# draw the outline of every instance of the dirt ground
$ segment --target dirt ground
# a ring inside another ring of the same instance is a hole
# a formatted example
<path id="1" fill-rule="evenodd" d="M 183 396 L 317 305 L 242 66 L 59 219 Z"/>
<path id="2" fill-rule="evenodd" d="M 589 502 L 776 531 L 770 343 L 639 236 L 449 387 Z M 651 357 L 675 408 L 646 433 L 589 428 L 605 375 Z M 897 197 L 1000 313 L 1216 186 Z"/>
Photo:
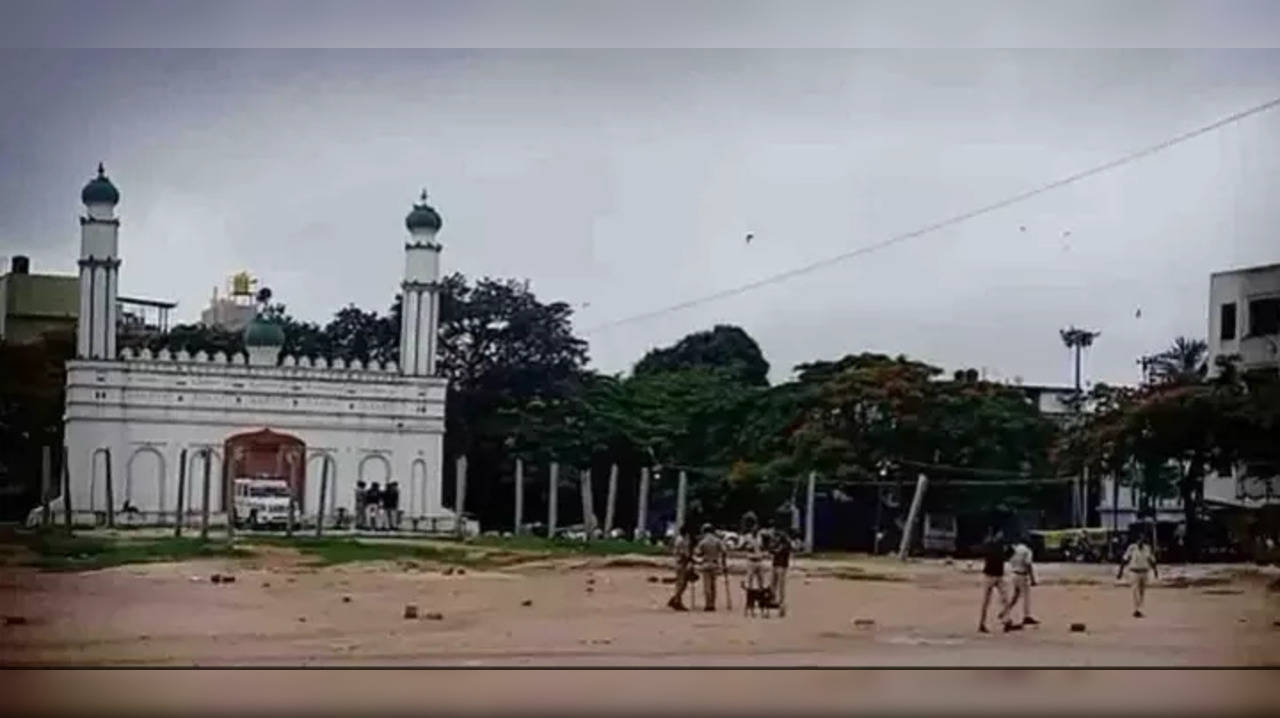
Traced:
<path id="1" fill-rule="evenodd" d="M 1130 589 L 1115 582 L 1113 566 L 1042 565 L 1031 608 L 1044 625 L 1010 633 L 978 634 L 979 578 L 974 564 L 925 561 L 902 564 L 882 559 L 797 562 L 789 586 L 789 614 L 784 618 L 744 618 L 738 577 L 732 577 L 734 610 L 677 614 L 663 607 L 672 587 L 649 579 L 669 574 L 660 563 L 646 558 L 560 560 L 490 572 L 445 573 L 438 567 L 383 563 L 310 568 L 289 552 L 275 551 L 252 559 L 127 566 L 85 573 L 46 573 L 8 567 L 0 577 L 0 615 L 24 617 L 26 622 L 0 626 L 0 664 L 7 666 L 433 666 L 898 666 L 1095 666 L 1280 666 L 1280 593 L 1267 589 L 1276 571 L 1245 567 L 1165 567 L 1162 583 L 1148 591 L 1146 618 L 1131 618 Z M 212 584 L 214 572 L 234 574 L 234 584 Z M 420 619 L 403 618 L 406 603 L 419 606 Z M 1085 633 L 1069 632 L 1071 622 L 1086 623 Z"/>

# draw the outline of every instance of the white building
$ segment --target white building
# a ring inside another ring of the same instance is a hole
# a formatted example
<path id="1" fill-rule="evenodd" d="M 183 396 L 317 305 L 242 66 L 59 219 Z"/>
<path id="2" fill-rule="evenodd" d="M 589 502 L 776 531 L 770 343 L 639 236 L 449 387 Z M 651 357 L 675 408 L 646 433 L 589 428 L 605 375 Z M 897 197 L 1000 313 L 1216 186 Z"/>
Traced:
<path id="1" fill-rule="evenodd" d="M 1209 330 L 1208 339 L 1210 372 L 1216 372 L 1215 360 L 1219 356 L 1239 355 L 1241 368 L 1248 370 L 1269 369 L 1280 370 L 1280 263 L 1237 270 L 1214 273 L 1210 278 Z"/>
<path id="2" fill-rule="evenodd" d="M 1280 263 L 1243 269 L 1214 273 L 1210 277 L 1208 352 L 1208 367 L 1211 374 L 1217 374 L 1216 358 L 1220 356 L 1238 356 L 1242 370 L 1280 370 Z M 1280 479 L 1245 476 L 1241 469 L 1223 477 L 1211 471 L 1204 480 L 1203 495 L 1207 504 L 1245 508 L 1257 508 L 1280 501 Z M 1139 519 L 1137 513 L 1141 500 L 1136 489 L 1122 485 L 1113 507 L 1112 480 L 1106 477 L 1103 481 L 1098 511 L 1104 526 L 1111 527 L 1113 520 L 1122 529 Z M 1149 502 L 1159 521 L 1180 522 L 1184 520 L 1182 501 L 1177 497 L 1153 499 Z"/>
<path id="3" fill-rule="evenodd" d="M 121 221 L 113 214 L 120 195 L 100 168 L 81 194 L 87 213 L 81 218 L 80 305 L 77 358 L 67 364 L 66 439 L 72 506 L 78 522 L 101 521 L 110 502 L 117 513 L 127 504 L 139 511 L 130 516 L 145 523 L 172 521 L 176 514 L 181 458 L 185 449 L 188 467 L 183 508 L 198 516 L 202 505 L 205 449 L 209 454 L 214 487 L 210 493 L 210 510 L 224 521 L 229 481 L 272 463 L 297 486 L 303 516 L 315 518 L 325 461 L 331 461 L 324 510 L 326 521 L 353 509 L 355 482 L 399 482 L 405 519 L 426 519 L 425 525 L 442 530 L 453 526 L 453 513 L 440 504 L 446 380 L 436 374 L 436 335 L 439 306 L 440 216 L 422 199 L 407 216 L 399 366 L 349 366 L 282 355 L 283 331 L 268 318 L 256 317 L 245 330 L 246 353 L 235 356 L 139 355 L 117 351 L 115 301 L 121 258 L 118 236 Z"/>
<path id="4" fill-rule="evenodd" d="M 228 296 L 220 298 L 216 284 L 213 290 L 210 305 L 201 312 L 201 324 L 234 332 L 243 331 L 256 314 L 255 298 L 252 286 L 257 282 L 246 272 L 241 272 L 231 276 Z"/>

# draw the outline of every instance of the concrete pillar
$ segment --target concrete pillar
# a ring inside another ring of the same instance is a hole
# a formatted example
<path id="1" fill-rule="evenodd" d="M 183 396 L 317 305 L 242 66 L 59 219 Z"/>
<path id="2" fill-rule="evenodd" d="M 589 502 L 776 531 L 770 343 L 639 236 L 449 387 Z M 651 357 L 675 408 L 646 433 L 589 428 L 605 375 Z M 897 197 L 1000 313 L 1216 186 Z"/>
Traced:
<path id="1" fill-rule="evenodd" d="M 806 552 L 811 554 L 814 550 L 814 518 L 816 483 L 816 472 L 810 472 L 808 479 L 807 490 L 805 516 L 805 532 L 804 543 Z"/>
<path id="2" fill-rule="evenodd" d="M 899 560 L 906 560 L 916 524 L 919 519 L 920 512 L 925 492 L 927 488 L 927 476 L 921 472 L 918 477 L 917 484 L 904 529 L 899 548 Z"/>
<path id="3" fill-rule="evenodd" d="M 592 476 L 590 469 L 582 471 L 580 475 L 580 489 L 583 512 L 583 521 L 584 529 L 589 539 L 593 530 L 596 526 L 596 521 L 594 511 Z"/>
<path id="4" fill-rule="evenodd" d="M 514 490 L 515 494 L 514 505 L 514 528 L 513 533 L 518 536 L 521 532 L 523 523 L 524 496 L 523 485 L 524 480 L 523 475 L 523 463 L 522 459 L 517 458 L 515 462 Z"/>
<path id="5" fill-rule="evenodd" d="M 456 531 L 459 536 L 463 535 L 465 528 L 464 516 L 466 488 L 467 457 L 463 455 L 458 457 L 456 461 L 455 484 L 455 509 Z"/>
<path id="6" fill-rule="evenodd" d="M 678 475 L 677 497 L 676 518 L 675 522 L 678 527 L 683 527 L 686 515 L 687 485 L 687 471 L 681 470 Z"/>
<path id="7" fill-rule="evenodd" d="M 551 462 L 549 469 L 548 508 L 547 533 L 548 538 L 554 537 L 556 528 L 558 512 L 558 478 L 559 468 L 557 462 Z"/>
<path id="8" fill-rule="evenodd" d="M 618 474 L 618 467 L 616 463 L 611 465 L 609 478 L 604 530 L 607 537 L 614 527 L 615 509 Z"/>
<path id="9" fill-rule="evenodd" d="M 646 529 L 650 473 L 650 469 L 646 467 L 641 469 L 640 484 L 639 489 L 637 513 L 637 521 L 634 536 L 637 540 L 643 536 Z"/>

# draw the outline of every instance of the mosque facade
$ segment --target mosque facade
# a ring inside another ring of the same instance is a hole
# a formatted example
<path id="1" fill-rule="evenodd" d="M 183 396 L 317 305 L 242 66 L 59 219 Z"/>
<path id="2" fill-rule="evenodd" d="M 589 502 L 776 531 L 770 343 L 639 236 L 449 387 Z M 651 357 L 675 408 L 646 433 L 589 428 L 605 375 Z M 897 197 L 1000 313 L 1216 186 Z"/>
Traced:
<path id="1" fill-rule="evenodd" d="M 205 467 L 212 478 L 207 508 L 216 521 L 226 521 L 234 478 L 284 477 L 293 485 L 301 519 L 334 523 L 354 511 L 356 482 L 399 483 L 404 525 L 429 530 L 452 530 L 454 513 L 442 505 L 442 471 L 447 381 L 436 370 L 442 218 L 422 197 L 406 217 L 399 364 L 362 364 L 286 355 L 283 329 L 267 314 L 256 315 L 244 329 L 245 352 L 232 355 L 122 349 L 117 345 L 117 285 L 122 263 L 118 192 L 100 165 L 98 175 L 83 188 L 79 269 L 80 306 L 76 358 L 67 363 L 65 437 L 71 504 L 77 523 L 100 523 L 108 512 L 142 524 L 171 523 L 181 515 L 187 521 L 203 512 Z M 185 487 L 179 504 L 180 475 Z"/>

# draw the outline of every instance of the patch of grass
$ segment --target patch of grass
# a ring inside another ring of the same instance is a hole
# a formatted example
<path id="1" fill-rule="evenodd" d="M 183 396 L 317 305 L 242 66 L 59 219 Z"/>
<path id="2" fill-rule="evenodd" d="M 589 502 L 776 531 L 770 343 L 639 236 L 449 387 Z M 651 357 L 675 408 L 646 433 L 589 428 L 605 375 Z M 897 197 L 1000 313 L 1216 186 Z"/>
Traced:
<path id="1" fill-rule="evenodd" d="M 45 530 L 15 536 L 15 541 L 34 555 L 26 564 L 50 571 L 73 571 L 94 570 L 128 564 L 177 561 L 205 558 L 238 558 L 250 556 L 248 551 L 222 543 L 192 538 L 110 539 L 69 535 L 62 531 Z"/>
<path id="2" fill-rule="evenodd" d="M 506 551 L 519 551 L 542 554 L 548 557 L 579 556 L 607 556 L 631 554 L 654 555 L 666 555 L 670 550 L 663 546 L 616 539 L 600 539 L 584 542 L 557 538 L 551 539 L 535 536 L 522 535 L 504 538 L 488 536 L 474 537 L 460 541 L 460 545 L 500 549 Z"/>
<path id="3" fill-rule="evenodd" d="M 297 550 L 311 559 L 310 564 L 316 566 L 328 566 L 355 562 L 413 560 L 473 566 L 486 565 L 484 554 L 453 547 L 444 547 L 392 540 L 372 542 L 352 538 L 268 537 L 263 536 L 246 540 L 253 544 L 278 546 Z"/>

